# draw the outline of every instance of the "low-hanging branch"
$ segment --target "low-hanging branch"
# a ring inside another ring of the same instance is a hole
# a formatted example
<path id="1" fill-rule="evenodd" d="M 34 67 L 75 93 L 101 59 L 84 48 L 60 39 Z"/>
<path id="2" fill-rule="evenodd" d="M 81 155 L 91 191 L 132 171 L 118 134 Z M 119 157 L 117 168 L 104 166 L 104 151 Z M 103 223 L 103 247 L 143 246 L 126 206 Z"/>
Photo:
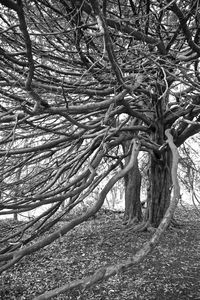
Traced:
<path id="1" fill-rule="evenodd" d="M 9 261 L 5 264 L 0 268 L 0 273 L 1 273 L 13 265 L 26 255 L 31 254 L 40 249 L 50 244 L 57 239 L 64 235 L 71 230 L 76 226 L 86 221 L 98 211 L 102 206 L 104 202 L 105 198 L 107 194 L 114 185 L 120 178 L 124 177 L 129 170 L 134 167 L 135 162 L 136 162 L 140 147 L 140 143 L 138 139 L 134 139 L 132 143 L 133 144 L 131 154 L 130 160 L 126 167 L 120 171 L 110 179 L 104 188 L 100 193 L 98 201 L 89 209 L 88 209 L 86 213 L 76 218 L 70 222 L 63 226 L 52 234 L 46 237 L 39 241 L 34 244 L 17 251 L 0 255 L 0 261 Z M 95 164 L 99 160 L 101 156 L 97 156 Z M 91 172 L 94 173 L 94 169 L 91 165 Z"/>
<path id="2" fill-rule="evenodd" d="M 179 183 L 177 175 L 177 171 L 179 158 L 179 154 L 177 148 L 173 142 L 173 138 L 171 134 L 169 128 L 165 132 L 167 137 L 167 141 L 166 141 L 170 148 L 172 153 L 172 168 L 171 173 L 173 188 L 173 194 L 171 198 L 170 204 L 159 226 L 149 241 L 146 242 L 136 253 L 129 257 L 129 259 L 121 262 L 115 265 L 111 265 L 107 267 L 103 267 L 99 269 L 92 275 L 79 280 L 76 280 L 63 286 L 50 291 L 46 292 L 39 296 L 34 298 L 34 300 L 46 300 L 65 292 L 75 288 L 79 288 L 83 289 L 83 291 L 91 286 L 109 278 L 110 277 L 122 272 L 126 271 L 142 261 L 152 250 L 156 246 L 164 232 L 167 228 L 169 224 L 174 212 L 180 198 L 180 190 Z M 135 144 L 135 153 L 134 160 L 137 159 L 138 151 L 138 146 L 139 145 Z M 116 176 L 120 176 L 120 171 Z"/>

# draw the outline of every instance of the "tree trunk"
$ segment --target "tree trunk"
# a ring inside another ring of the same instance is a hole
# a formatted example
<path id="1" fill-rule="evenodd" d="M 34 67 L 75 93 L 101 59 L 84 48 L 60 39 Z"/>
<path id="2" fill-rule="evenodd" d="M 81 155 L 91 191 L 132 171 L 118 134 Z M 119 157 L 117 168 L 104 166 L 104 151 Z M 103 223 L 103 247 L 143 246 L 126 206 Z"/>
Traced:
<path id="1" fill-rule="evenodd" d="M 15 221 L 18 221 L 18 215 L 19 214 L 15 213 L 13 215 Z"/>
<path id="2" fill-rule="evenodd" d="M 171 193 L 171 184 L 172 186 L 171 174 L 172 156 L 169 150 L 163 154 L 160 159 L 154 156 L 151 157 L 150 182 L 150 203 L 148 203 L 149 207 L 149 218 L 150 224 L 154 227 L 158 227 L 166 211 L 169 206 Z"/>
<path id="3" fill-rule="evenodd" d="M 150 194 L 149 217 L 148 221 L 150 225 L 154 227 L 158 227 L 170 203 L 172 181 L 171 177 L 172 161 L 172 154 L 170 149 L 167 147 L 160 153 L 151 153 L 150 170 Z M 152 133 L 152 140 L 158 145 L 163 146 L 166 141 L 165 128 L 164 124 L 163 115 L 166 109 L 166 98 L 162 96 L 161 98 L 155 100 L 154 103 L 156 110 L 155 123 L 157 127 L 155 133 Z"/>
<path id="4" fill-rule="evenodd" d="M 141 175 L 138 166 L 138 160 L 136 164 L 129 172 L 124 178 L 125 182 L 125 205 L 124 222 L 129 224 L 132 223 L 137 223 L 142 220 L 142 215 L 140 199 L 141 179 Z"/>

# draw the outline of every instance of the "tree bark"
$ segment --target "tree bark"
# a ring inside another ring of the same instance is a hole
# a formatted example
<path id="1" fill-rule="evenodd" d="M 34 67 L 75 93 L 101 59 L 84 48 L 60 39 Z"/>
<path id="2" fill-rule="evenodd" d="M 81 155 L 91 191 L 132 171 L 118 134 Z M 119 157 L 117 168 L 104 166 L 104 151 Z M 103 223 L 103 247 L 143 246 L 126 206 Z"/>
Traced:
<path id="1" fill-rule="evenodd" d="M 172 183 L 171 177 L 172 155 L 168 148 L 165 153 L 159 159 L 155 156 L 151 156 L 150 183 L 150 203 L 148 203 L 149 213 L 149 218 L 150 224 L 154 227 L 158 227 L 165 214 L 166 211 L 169 206 Z"/>
<path id="2" fill-rule="evenodd" d="M 142 220 L 142 213 L 140 200 L 141 180 L 141 174 L 138 165 L 138 158 L 136 158 L 136 161 L 133 167 L 124 177 L 125 202 L 124 223 L 125 224 L 130 224 L 137 223 Z M 123 143 L 122 144 L 123 151 L 125 155 L 128 153 L 130 146 L 130 141 L 127 141 Z M 128 165 L 130 158 L 128 155 L 125 159 L 125 165 Z M 135 121 L 134 119 L 134 123 L 135 125 Z"/>
<path id="3" fill-rule="evenodd" d="M 135 165 L 124 178 L 125 182 L 125 205 L 124 222 L 129 224 L 132 223 L 137 223 L 142 220 L 142 215 L 140 199 L 141 180 L 141 176 L 140 171 L 138 165 L 138 159 Z"/>

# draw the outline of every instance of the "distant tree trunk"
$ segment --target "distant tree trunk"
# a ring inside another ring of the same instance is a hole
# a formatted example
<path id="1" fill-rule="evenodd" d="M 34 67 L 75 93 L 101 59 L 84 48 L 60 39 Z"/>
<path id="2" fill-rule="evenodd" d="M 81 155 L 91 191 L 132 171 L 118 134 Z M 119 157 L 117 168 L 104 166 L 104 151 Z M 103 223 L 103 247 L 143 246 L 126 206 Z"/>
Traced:
<path id="1" fill-rule="evenodd" d="M 14 220 L 17 221 L 18 221 L 18 214 L 16 213 L 14 213 Z"/>
<path id="2" fill-rule="evenodd" d="M 17 203 L 17 199 L 20 193 L 20 186 L 17 184 L 14 191 L 14 202 Z M 20 167 L 16 174 L 16 181 L 18 182 L 20 181 L 21 173 L 21 169 Z M 18 215 L 16 211 L 13 215 L 13 219 L 16 221 L 18 221 Z"/>
<path id="3" fill-rule="evenodd" d="M 124 222 L 129 224 L 132 223 L 137 223 L 142 220 L 142 214 L 140 198 L 141 180 L 141 175 L 138 166 L 138 160 L 137 163 L 131 171 L 126 175 L 124 179 L 125 181 L 125 205 Z"/>

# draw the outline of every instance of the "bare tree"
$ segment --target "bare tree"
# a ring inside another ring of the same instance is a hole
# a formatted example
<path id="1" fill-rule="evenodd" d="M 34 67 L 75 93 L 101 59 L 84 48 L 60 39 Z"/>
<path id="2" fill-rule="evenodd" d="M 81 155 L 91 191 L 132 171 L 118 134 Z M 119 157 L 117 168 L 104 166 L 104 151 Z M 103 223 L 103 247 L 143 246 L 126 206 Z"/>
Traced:
<path id="1" fill-rule="evenodd" d="M 1 96 L 0 111 L 0 134 L 1 138 L 0 163 L 1 193 L 0 214 L 4 215 L 28 211 L 49 204 L 47 210 L 26 225 L 22 232 L 7 238 L 8 243 L 20 236 L 14 246 L 9 246 L 2 250 L 0 260 L 6 263 L 0 267 L 2 272 L 25 256 L 47 245 L 96 213 L 102 205 L 107 193 L 119 178 L 124 177 L 136 163 L 135 149 L 148 152 L 150 157 L 149 178 L 149 215 L 140 228 L 157 227 L 156 238 L 166 227 L 173 211 L 170 205 L 170 198 L 177 200 L 179 193 L 176 178 L 176 148 L 183 144 L 187 139 L 200 131 L 199 62 L 200 50 L 199 43 L 199 1 L 151 1 L 123 0 L 115 1 L 81 0 L 77 1 L 61 0 L 54 2 L 49 0 L 29 1 L 0 0 L 0 43 L 0 92 Z M 94 191 L 101 181 L 111 175 L 113 170 L 117 170 L 100 194 L 99 199 L 86 213 L 74 219 L 67 225 L 47 237 L 35 242 L 30 247 L 29 243 L 50 228 Z M 121 144 L 131 142 L 135 147 L 131 146 L 125 154 L 121 150 Z M 7 192 L 18 188 L 21 187 L 17 199 Z M 129 156 L 129 163 L 121 170 L 120 166 Z M 32 233 L 27 237 L 24 233 L 32 228 Z M 175 196 L 171 197 L 172 186 L 175 190 Z M 19 180 L 13 180 L 21 170 Z M 65 210 L 59 210 L 65 200 Z"/>

